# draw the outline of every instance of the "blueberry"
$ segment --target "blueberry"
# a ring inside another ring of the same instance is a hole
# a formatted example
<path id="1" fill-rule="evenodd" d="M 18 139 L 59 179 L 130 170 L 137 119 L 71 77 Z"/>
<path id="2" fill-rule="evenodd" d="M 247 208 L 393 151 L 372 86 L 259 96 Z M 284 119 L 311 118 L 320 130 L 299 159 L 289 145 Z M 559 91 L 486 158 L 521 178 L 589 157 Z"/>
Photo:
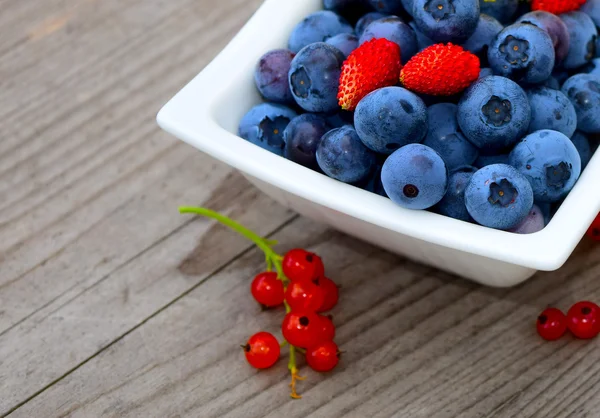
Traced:
<path id="1" fill-rule="evenodd" d="M 597 27 L 600 27 L 600 0 L 587 0 L 580 9 L 580 11 L 585 13 L 590 16 L 593 21 Z"/>
<path id="2" fill-rule="evenodd" d="M 531 110 L 531 120 L 528 131 L 529 133 L 543 129 L 548 129 L 558 131 L 570 138 L 575 131 L 577 124 L 577 117 L 575 109 L 569 99 L 561 91 L 548 88 L 549 87 L 534 87 L 526 91 L 530 102 Z"/>
<path id="3" fill-rule="evenodd" d="M 381 179 L 382 164 L 377 164 L 370 175 L 362 182 L 355 185 L 361 188 L 372 193 L 378 194 L 383 197 L 388 197 L 383 186 Z"/>
<path id="4" fill-rule="evenodd" d="M 581 170 L 583 171 L 589 162 L 592 156 L 592 151 L 589 140 L 586 135 L 581 132 L 576 131 L 571 138 L 571 140 L 575 146 L 580 156 L 581 162 Z"/>
<path id="5" fill-rule="evenodd" d="M 450 171 L 458 167 L 472 164 L 478 156 L 478 149 L 468 141 L 460 131 L 456 117 L 457 113 L 457 105 L 450 103 L 440 103 L 429 107 L 427 110 L 428 120 L 428 132 L 423 144 L 430 147 L 440 154 Z"/>
<path id="6" fill-rule="evenodd" d="M 330 177 L 346 183 L 355 183 L 364 180 L 370 174 L 376 163 L 376 155 L 362 144 L 356 132 L 352 126 L 347 125 L 330 131 L 323 136 L 317 149 L 316 156 L 318 164 L 322 171 Z"/>
<path id="7" fill-rule="evenodd" d="M 347 125 L 353 125 L 354 117 L 354 113 L 348 111 L 340 110 L 340 111 L 330 115 L 328 114 L 321 114 L 320 116 L 324 117 L 328 125 L 331 129 L 338 128 Z"/>
<path id="8" fill-rule="evenodd" d="M 448 170 L 441 157 L 431 148 L 421 144 L 410 144 L 401 148 L 388 157 L 383 166 L 381 177 L 384 188 L 390 199 L 401 206 L 411 209 L 427 209 L 438 203 L 446 193 L 448 180 Z"/>
<path id="9" fill-rule="evenodd" d="M 409 17 L 412 17 L 412 14 L 414 3 L 415 0 L 401 0 L 402 5 L 404 9 L 404 10 Z"/>
<path id="10" fill-rule="evenodd" d="M 548 33 L 554 46 L 555 52 L 555 58 L 556 64 L 561 63 L 567 55 L 569 50 L 570 39 L 567 27 L 559 17 L 551 13 L 539 10 L 527 13 L 518 18 L 516 22 L 519 23 L 528 23 L 536 26 Z"/>
<path id="11" fill-rule="evenodd" d="M 548 225 L 555 211 L 553 207 L 553 204 L 548 202 L 538 202 L 534 201 L 534 206 L 536 206 L 540 209 L 544 222 L 545 225 Z"/>
<path id="12" fill-rule="evenodd" d="M 375 91 L 369 94 L 359 102 L 355 112 L 355 127 L 362 142 L 369 148 L 379 153 L 390 154 L 404 145 L 421 141 L 427 132 L 427 113 L 425 105 L 421 99 L 413 93 L 401 87 L 387 87 Z"/>
<path id="13" fill-rule="evenodd" d="M 430 46 L 435 44 L 435 42 L 429 38 L 420 31 L 413 20 L 409 24 L 409 26 L 414 30 L 417 41 L 418 50 L 420 51 Z"/>
<path id="14" fill-rule="evenodd" d="M 492 154 L 507 149 L 517 142 L 527 131 L 530 121 L 531 111 L 527 95 L 519 85 L 509 79 L 498 76 L 489 76 L 477 80 L 466 90 L 458 105 L 458 123 L 464 135 L 485 154 Z"/>
<path id="15" fill-rule="evenodd" d="M 587 65 L 586 65 L 584 69 L 581 69 L 586 73 L 594 75 L 599 76 L 600 76 L 600 58 L 595 58 Z"/>
<path id="16" fill-rule="evenodd" d="M 577 74 L 566 80 L 562 87 L 562 92 L 568 96 L 574 106 L 577 116 L 577 129 L 587 133 L 600 133 L 600 76 L 589 74 Z"/>
<path id="17" fill-rule="evenodd" d="M 260 93 L 266 100 L 273 102 L 284 104 L 294 104 L 294 100 L 289 86 L 288 75 L 294 54 L 291 51 L 284 49 L 270 51 L 261 57 L 255 71 L 255 82 Z"/>
<path id="18" fill-rule="evenodd" d="M 335 12 L 340 15 L 349 21 L 353 23 L 357 21 L 360 17 L 369 11 L 369 7 L 364 0 L 323 0 L 323 5 L 325 10 L 329 10 Z"/>
<path id="19" fill-rule="evenodd" d="M 509 154 L 498 154 L 494 155 L 481 155 L 473 162 L 474 166 L 478 168 L 482 168 L 489 165 L 496 164 L 508 164 Z"/>
<path id="20" fill-rule="evenodd" d="M 260 147 L 279 155 L 283 155 L 285 144 L 283 138 L 283 134 L 289 122 L 297 116 L 296 112 L 289 108 L 280 104 L 262 103 L 252 108 L 241 120 L 238 131 L 239 136 Z"/>
<path id="21" fill-rule="evenodd" d="M 479 17 L 480 11 L 478 0 L 414 0 L 412 15 L 418 28 L 428 37 L 436 42 L 449 42 L 460 43 L 466 41 L 475 31 Z"/>
<path id="22" fill-rule="evenodd" d="M 352 34 L 343 33 L 334 36 L 328 39 L 326 43 L 335 47 L 343 53 L 345 57 L 348 57 L 352 51 L 358 47 L 358 38 Z"/>
<path id="23" fill-rule="evenodd" d="M 549 34 L 545 31 L 531 24 L 518 23 L 506 27 L 499 34 L 488 50 L 488 60 L 494 73 L 510 78 L 518 82 L 535 83 L 543 82 L 551 75 L 555 60 L 554 46 Z"/>
<path id="24" fill-rule="evenodd" d="M 489 76 L 493 75 L 493 72 L 491 68 L 490 68 L 485 67 L 480 69 L 479 79 Z"/>
<path id="25" fill-rule="evenodd" d="M 465 202 L 465 191 L 474 173 L 473 171 L 457 171 L 450 174 L 448 181 L 448 186 L 447 191 L 443 198 L 435 207 L 435 212 L 452 218 L 469 222 L 472 222 L 472 218 L 467 210 Z"/>
<path id="26" fill-rule="evenodd" d="M 339 109 L 337 98 L 341 69 L 344 59 L 343 54 L 336 48 L 324 43 L 313 43 L 300 51 L 293 60 L 291 66 L 289 74 L 289 82 L 293 96 L 299 106 L 310 112 L 332 112 Z"/>
<path id="27" fill-rule="evenodd" d="M 559 68 L 555 68 L 552 74 L 552 78 L 553 76 L 558 82 L 561 86 L 568 79 L 570 75 L 569 74 L 566 70 Z"/>
<path id="28" fill-rule="evenodd" d="M 533 192 L 528 180 L 514 168 L 505 164 L 494 164 L 485 167 L 477 171 L 472 177 L 465 191 L 465 203 L 469 213 L 477 223 L 492 228 L 506 230 L 515 227 L 526 218 L 533 205 Z"/>
<path id="29" fill-rule="evenodd" d="M 509 158 L 509 163 L 530 181 L 536 201 L 544 202 L 555 202 L 565 197 L 573 187 L 578 179 L 581 171 L 581 160 L 577 150 L 569 138 L 560 132 L 549 130 L 539 130 L 525 137 L 511 152 Z"/>
<path id="30" fill-rule="evenodd" d="M 494 39 L 503 28 L 503 26 L 499 21 L 492 17 L 481 13 L 475 31 L 464 43 L 462 46 L 467 50 L 475 54 L 482 60 L 487 60 L 487 52 Z"/>
<path id="31" fill-rule="evenodd" d="M 560 84 L 558 80 L 553 76 L 551 76 L 542 83 L 538 85 L 544 87 L 545 87 L 556 90 L 560 90 Z"/>
<path id="32" fill-rule="evenodd" d="M 480 8 L 480 12 L 495 18 L 500 22 L 504 24 L 511 22 L 514 15 L 517 10 L 519 4 L 519 0 L 497 0 L 493 1 L 487 0 L 479 0 Z"/>
<path id="33" fill-rule="evenodd" d="M 330 37 L 334 36 L 341 33 L 353 33 L 353 28 L 347 21 L 337 14 L 331 11 L 326 10 L 313 13 L 308 16 L 294 28 L 292 33 L 289 39 L 288 46 L 292 52 L 297 53 L 306 46 L 316 42 L 324 42 Z"/>
<path id="34" fill-rule="evenodd" d="M 534 204 L 532 208 L 529 213 L 523 221 L 516 226 L 507 231 L 520 234 L 530 234 L 541 231 L 545 227 L 545 223 L 544 214 L 540 208 Z"/>
<path id="35" fill-rule="evenodd" d="M 358 37 L 362 36 L 366 27 L 375 21 L 389 16 L 385 14 L 378 12 L 371 12 L 364 15 L 360 18 L 356 24 L 355 28 L 355 32 Z"/>
<path id="36" fill-rule="evenodd" d="M 391 14 L 396 14 L 400 13 L 403 9 L 401 0 L 368 0 L 372 7 L 377 11 L 382 13 Z"/>
<path id="37" fill-rule="evenodd" d="M 399 18 L 395 16 L 390 16 L 372 22 L 365 30 L 360 38 L 359 43 L 361 45 L 367 41 L 377 38 L 384 38 L 396 43 L 400 46 L 401 56 L 401 62 L 405 63 L 414 55 L 418 52 L 418 48 L 416 36 L 413 30 Z"/>
<path id="38" fill-rule="evenodd" d="M 285 143 L 284 156 L 288 159 L 311 169 L 318 170 L 318 164 L 316 160 L 316 151 L 323 135 L 330 130 L 324 118 L 314 114 L 307 113 L 296 117 L 290 121 L 283 134 L 283 138 Z"/>
<path id="39" fill-rule="evenodd" d="M 570 45 L 568 53 L 562 64 L 564 68 L 571 69 L 579 67 L 592 60 L 596 54 L 596 46 L 597 30 L 591 18 L 585 13 L 577 11 L 565 13 L 560 15 L 568 30 L 570 39 Z"/>

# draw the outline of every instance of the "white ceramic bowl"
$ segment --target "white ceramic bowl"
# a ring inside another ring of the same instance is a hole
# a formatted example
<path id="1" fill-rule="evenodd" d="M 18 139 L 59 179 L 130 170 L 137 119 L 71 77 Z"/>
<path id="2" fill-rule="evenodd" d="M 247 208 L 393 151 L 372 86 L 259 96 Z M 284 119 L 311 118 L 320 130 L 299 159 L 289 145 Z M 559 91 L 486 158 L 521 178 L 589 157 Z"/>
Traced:
<path id="1" fill-rule="evenodd" d="M 271 49 L 285 47 L 292 28 L 308 14 L 322 8 L 322 0 L 267 0 L 247 24 L 223 51 L 197 76 L 170 100 L 159 112 L 157 119 L 161 127 L 196 148 L 238 169 L 257 187 L 280 203 L 302 214 L 391 251 L 487 285 L 502 287 L 516 285 L 533 275 L 536 270 L 554 270 L 563 265 L 600 209 L 600 190 L 596 183 L 600 177 L 600 156 L 596 153 L 577 184 L 551 222 L 543 231 L 529 235 L 519 235 L 478 226 L 428 212 L 403 209 L 387 199 L 326 177 L 255 146 L 236 135 L 238 123 L 244 114 L 261 100 L 253 83 L 253 71 L 261 55 Z"/>

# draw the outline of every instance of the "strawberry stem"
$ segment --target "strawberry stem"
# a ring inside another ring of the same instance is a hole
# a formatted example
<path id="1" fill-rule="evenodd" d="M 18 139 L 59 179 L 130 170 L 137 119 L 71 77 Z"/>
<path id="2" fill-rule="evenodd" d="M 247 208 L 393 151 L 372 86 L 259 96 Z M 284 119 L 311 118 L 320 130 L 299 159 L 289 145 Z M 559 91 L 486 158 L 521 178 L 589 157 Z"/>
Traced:
<path id="1" fill-rule="evenodd" d="M 226 226 L 253 242 L 256 246 L 262 250 L 265 256 L 267 271 L 271 271 L 274 267 L 279 279 L 282 280 L 286 287 L 290 280 L 285 276 L 282 266 L 283 257 L 275 252 L 271 247 L 277 244 L 277 240 L 270 240 L 262 237 L 239 223 L 224 215 L 206 208 L 183 206 L 179 208 L 179 212 L 183 214 L 193 214 L 202 216 L 213 219 Z M 302 351 L 302 349 L 295 347 L 285 340 L 281 344 L 282 348 L 285 344 L 289 344 L 289 355 L 288 368 L 291 374 L 292 380 L 290 384 L 291 390 L 290 396 L 295 399 L 299 399 L 302 397 L 296 393 L 296 382 L 305 378 L 298 375 L 296 364 L 296 351 Z M 286 313 L 288 313 L 292 310 L 286 300 L 284 302 Z"/>

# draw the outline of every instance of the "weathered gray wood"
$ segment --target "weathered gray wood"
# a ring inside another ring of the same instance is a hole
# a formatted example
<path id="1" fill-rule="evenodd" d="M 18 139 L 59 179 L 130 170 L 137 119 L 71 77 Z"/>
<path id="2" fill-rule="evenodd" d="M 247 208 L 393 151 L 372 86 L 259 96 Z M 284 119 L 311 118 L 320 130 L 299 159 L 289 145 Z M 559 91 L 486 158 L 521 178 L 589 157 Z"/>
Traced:
<path id="1" fill-rule="evenodd" d="M 576 341 L 568 337 L 555 343 L 544 343 L 535 335 L 533 322 L 538 312 L 550 302 L 566 309 L 573 301 L 584 298 L 600 300 L 596 278 L 600 272 L 600 248 L 585 243 L 561 271 L 541 275 L 514 290 L 490 290 L 406 261 L 293 215 L 252 189 L 240 175 L 158 131 L 153 118 L 158 107 L 212 58 L 258 6 L 261 0 L 102 0 L 48 0 L 43 2 L 0 0 L 0 90 L 0 340 L 0 416 L 12 410 L 11 417 L 264 417 L 457 417 L 599 417 L 600 354 L 597 341 Z M 183 203 L 203 204 L 226 212 L 264 234 L 274 232 L 284 248 L 307 246 L 323 254 L 330 275 L 343 285 L 341 304 L 333 313 L 338 327 L 337 340 L 346 353 L 338 370 L 324 376 L 301 368 L 309 379 L 299 385 L 305 399 L 296 402 L 288 399 L 288 378 L 284 359 L 274 369 L 258 373 L 246 366 L 237 344 L 261 328 L 277 334 L 282 312 L 261 312 L 248 294 L 249 279 L 263 268 L 261 255 L 240 238 L 208 221 L 176 214 L 176 206 Z"/>
<path id="2" fill-rule="evenodd" d="M 14 413 L 15 417 L 35 416 L 45 410 L 58 410 L 54 416 L 120 416 L 289 417 L 388 416 L 416 417 L 487 416 L 560 416 L 560 408 L 548 407 L 563 395 L 564 384 L 579 378 L 578 386 L 591 388 L 582 400 L 571 394 L 572 409 L 586 406 L 585 400 L 595 398 L 598 358 L 596 342 L 575 341 L 568 337 L 556 343 L 544 343 L 536 336 L 533 324 L 538 311 L 551 302 L 565 308 L 575 299 L 600 296 L 595 280 L 600 270 L 600 252 L 582 247 L 566 267 L 559 272 L 541 275 L 519 288 L 508 290 L 486 289 L 398 259 L 369 246 L 336 234 L 331 235 L 308 221 L 300 219 L 274 236 L 289 245 L 308 245 L 324 255 L 329 273 L 343 285 L 341 304 L 333 313 L 338 326 L 337 340 L 346 352 L 340 368 L 335 373 L 321 375 L 302 369 L 309 379 L 301 384 L 304 400 L 289 401 L 285 361 L 270 371 L 256 372 L 247 367 L 236 344 L 259 329 L 277 332 L 282 312 L 260 312 L 246 290 L 250 277 L 262 268 L 262 258 L 254 251 L 209 280 Z"/>

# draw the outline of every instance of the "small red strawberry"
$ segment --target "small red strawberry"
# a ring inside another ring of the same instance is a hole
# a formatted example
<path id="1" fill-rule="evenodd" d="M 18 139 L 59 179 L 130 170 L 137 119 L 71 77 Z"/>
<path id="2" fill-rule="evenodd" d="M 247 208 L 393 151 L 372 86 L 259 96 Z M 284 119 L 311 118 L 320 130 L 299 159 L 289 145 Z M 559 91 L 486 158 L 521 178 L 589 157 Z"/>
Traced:
<path id="1" fill-rule="evenodd" d="M 557 15 L 563 13 L 576 10 L 580 8 L 584 4 L 586 0 L 532 0 L 532 10 L 541 10 L 549 12 Z"/>
<path id="2" fill-rule="evenodd" d="M 426 48 L 411 58 L 401 71 L 400 80 L 406 89 L 419 93 L 440 96 L 448 96 L 461 92 L 478 78 L 480 70 L 480 62 L 478 57 L 459 46 L 450 43 L 446 44 L 436 44 Z"/>
<path id="3" fill-rule="evenodd" d="M 354 110 L 361 99 L 371 92 L 380 88 L 392 86 L 397 83 L 401 68 L 400 48 L 397 44 L 386 39 L 381 38 L 367 41 L 351 53 L 343 64 L 340 80 L 338 99 L 339 105 L 345 110 Z"/>

